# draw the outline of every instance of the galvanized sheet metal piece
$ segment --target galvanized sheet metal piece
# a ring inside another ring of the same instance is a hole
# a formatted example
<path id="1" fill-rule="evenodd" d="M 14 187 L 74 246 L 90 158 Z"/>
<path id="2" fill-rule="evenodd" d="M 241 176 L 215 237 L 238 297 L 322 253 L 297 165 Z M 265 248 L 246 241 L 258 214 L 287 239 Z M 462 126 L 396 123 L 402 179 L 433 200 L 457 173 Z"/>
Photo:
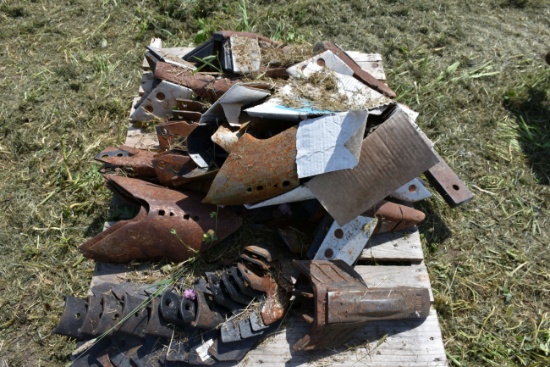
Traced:
<path id="1" fill-rule="evenodd" d="M 353 76 L 373 89 L 385 95 L 390 98 L 395 98 L 396 96 L 395 92 L 386 85 L 375 78 L 369 73 L 364 70 L 350 57 L 339 47 L 333 43 L 328 41 L 326 41 L 315 45 L 315 51 L 329 50 L 336 56 L 350 67 L 353 71 Z"/>
<path id="2" fill-rule="evenodd" d="M 244 74 L 258 71 L 260 69 L 261 53 L 260 46 L 257 38 L 244 37 L 237 35 L 230 36 L 230 42 L 233 72 L 240 74 Z"/>
<path id="3" fill-rule="evenodd" d="M 150 178 L 155 178 L 156 176 L 155 170 L 152 164 L 152 160 L 156 153 L 146 150 L 133 148 L 122 145 L 117 148 L 113 147 L 108 147 L 94 157 L 96 160 L 104 163 L 102 170 L 109 170 L 120 169 L 131 177 Z"/>
<path id="4" fill-rule="evenodd" d="M 216 176 L 204 202 L 220 205 L 237 205 L 248 204 L 260 201 L 285 193 L 299 186 L 295 161 L 296 155 L 296 128 L 292 127 L 266 140 L 259 140 L 246 133 L 239 140 Z"/>
<path id="5" fill-rule="evenodd" d="M 432 196 L 432 195 L 426 188 L 422 182 L 419 178 L 415 178 L 399 188 L 395 192 L 391 194 L 391 197 L 404 201 L 411 202 L 415 202 L 423 200 L 428 198 Z"/>
<path id="6" fill-rule="evenodd" d="M 310 282 L 314 295 L 314 320 L 311 332 L 298 341 L 293 347 L 294 350 L 308 350 L 337 347 L 348 341 L 363 326 L 368 322 L 375 320 L 388 320 L 410 318 L 416 319 L 428 317 L 430 307 L 429 292 L 427 288 L 420 288 L 400 287 L 379 289 L 367 287 L 359 274 L 341 260 L 330 261 L 320 260 L 312 261 L 297 261 L 293 263 Z"/>
<path id="7" fill-rule="evenodd" d="M 432 186 L 434 187 L 447 203 L 447 204 L 453 208 L 469 202 L 474 198 L 474 194 L 469 190 L 456 174 L 448 165 L 441 156 L 434 151 L 434 153 L 439 160 L 439 163 L 429 169 L 424 173 Z"/>
<path id="8" fill-rule="evenodd" d="M 239 80 L 230 80 L 226 78 L 220 78 L 218 79 L 210 75 L 201 73 L 195 73 L 167 63 L 158 62 L 155 69 L 155 77 L 161 79 L 165 82 L 168 82 L 188 88 L 205 100 L 212 103 L 218 99 Z M 183 98 L 188 99 L 192 96 L 179 96 L 176 98 Z"/>
<path id="9" fill-rule="evenodd" d="M 156 127 L 157 136 L 159 141 L 160 150 L 163 151 L 174 149 L 187 150 L 187 138 L 194 129 L 198 127 L 198 123 L 183 121 L 177 121 L 175 122 L 169 122 L 158 124 Z"/>
<path id="10" fill-rule="evenodd" d="M 313 257 L 312 260 L 343 260 L 347 265 L 353 266 L 362 252 L 370 237 L 373 233 L 377 225 L 378 219 L 364 216 L 359 216 L 342 226 L 338 225 L 334 220 L 333 222 Z M 313 243 L 312 248 L 316 247 Z"/>
<path id="11" fill-rule="evenodd" d="M 141 205 L 140 213 L 133 219 L 117 223 L 82 245 L 80 249 L 86 257 L 105 262 L 126 262 L 137 259 L 169 258 L 174 261 L 183 261 L 196 251 L 201 251 L 218 243 L 237 229 L 241 223 L 241 219 L 234 214 L 227 208 L 218 208 L 214 206 L 201 203 L 202 196 L 192 193 L 184 193 L 136 179 L 118 176 L 107 177 L 108 187 L 127 200 Z M 218 239 L 210 244 L 203 243 L 203 235 L 210 230 L 215 230 Z M 216 219 L 210 215 L 217 211 Z"/>
<path id="12" fill-rule="evenodd" d="M 243 106 L 247 106 L 260 101 L 271 95 L 269 89 L 270 85 L 265 83 L 237 83 L 224 93 L 203 115 L 200 120 L 201 123 L 213 123 L 225 120 L 232 126 L 240 127 L 239 117 Z"/>
<path id="13" fill-rule="evenodd" d="M 439 162 L 432 150 L 409 122 L 404 111 L 398 110 L 376 129 L 366 137 L 363 141 L 359 163 L 354 169 L 331 172 L 315 177 L 305 184 L 313 193 L 338 224 L 343 225 L 372 207 L 406 183 Z"/>
<path id="14" fill-rule="evenodd" d="M 144 122 L 158 120 L 169 120 L 173 115 L 173 110 L 177 105 L 176 98 L 190 99 L 194 93 L 190 88 L 167 81 L 163 80 L 145 97 L 144 97 L 139 105 L 130 116 L 130 120 Z"/>
<path id="15" fill-rule="evenodd" d="M 299 123 L 296 139 L 297 151 L 296 163 L 299 178 L 309 177 L 333 171 L 353 168 L 358 164 L 367 121 L 368 111 L 348 111 L 346 112 L 333 114 L 311 119 L 307 119 Z"/>
<path id="16" fill-rule="evenodd" d="M 319 71 L 319 68 L 325 67 L 335 72 L 346 75 L 353 76 L 354 73 L 352 69 L 331 51 L 327 50 L 305 61 L 299 63 L 287 69 L 287 73 L 294 77 L 309 77 L 314 73 Z"/>

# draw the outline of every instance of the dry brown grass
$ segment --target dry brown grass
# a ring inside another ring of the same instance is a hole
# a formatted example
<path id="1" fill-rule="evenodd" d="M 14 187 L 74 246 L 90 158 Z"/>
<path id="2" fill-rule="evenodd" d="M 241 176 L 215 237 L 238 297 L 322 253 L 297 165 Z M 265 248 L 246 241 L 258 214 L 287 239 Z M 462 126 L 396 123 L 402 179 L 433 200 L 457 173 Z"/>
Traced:
<path id="1" fill-rule="evenodd" d="M 448 357 L 452 365 L 550 366 L 550 275 L 549 271 L 550 171 L 550 70 L 542 58 L 550 48 L 550 8 L 543 0 L 445 1 L 348 1 L 300 0 L 283 6 L 270 2 L 249 3 L 245 15 L 236 2 L 159 0 L 138 2 L 108 1 L 97 2 L 79 1 L 59 2 L 40 0 L 26 2 L 0 1 L 0 33 L 2 62 L 0 66 L 0 165 L 2 172 L 0 195 L 0 363 L 4 366 L 58 366 L 66 363 L 75 343 L 51 333 L 61 313 L 64 294 L 86 295 L 94 263 L 82 260 L 77 249 L 84 239 L 97 233 L 109 215 L 106 208 L 110 197 L 91 158 L 102 148 L 122 141 L 130 103 L 138 88 L 142 51 L 152 36 L 161 36 L 169 46 L 184 46 L 216 29 L 252 30 L 287 41 L 315 42 L 329 39 L 348 49 L 382 53 L 390 86 L 399 93 L 399 99 L 421 113 L 418 123 L 436 142 L 440 152 L 477 195 L 476 200 L 461 209 L 451 210 L 437 196 L 420 206 L 429 215 L 421 230 Z"/>

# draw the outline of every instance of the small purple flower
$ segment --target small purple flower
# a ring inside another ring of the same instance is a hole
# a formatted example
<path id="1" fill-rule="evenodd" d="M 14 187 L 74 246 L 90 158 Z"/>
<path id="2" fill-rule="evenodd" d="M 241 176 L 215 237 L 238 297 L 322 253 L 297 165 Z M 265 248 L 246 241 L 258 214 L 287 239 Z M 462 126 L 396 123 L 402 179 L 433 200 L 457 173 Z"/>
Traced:
<path id="1" fill-rule="evenodd" d="M 194 300 L 196 299 L 196 294 L 194 290 L 195 289 L 185 289 L 183 295 L 185 299 Z"/>

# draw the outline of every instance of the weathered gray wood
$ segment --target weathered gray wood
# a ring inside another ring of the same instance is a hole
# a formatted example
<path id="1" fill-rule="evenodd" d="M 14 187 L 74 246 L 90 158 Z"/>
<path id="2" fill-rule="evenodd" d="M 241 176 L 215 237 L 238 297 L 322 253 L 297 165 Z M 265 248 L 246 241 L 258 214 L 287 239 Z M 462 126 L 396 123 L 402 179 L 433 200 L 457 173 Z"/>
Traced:
<path id="1" fill-rule="evenodd" d="M 308 366 L 314 367 L 327 366 L 355 367 L 360 366 L 393 367 L 397 366 L 416 367 L 442 367 L 447 366 L 444 348 L 436 312 L 432 309 L 426 320 L 410 321 L 373 322 L 360 331 L 350 342 L 347 347 L 329 350 L 306 352 L 292 352 L 292 345 L 310 330 L 310 326 L 295 317 L 289 318 L 288 325 L 285 329 L 263 341 L 260 345 L 251 351 L 237 366 L 248 367 L 254 366 L 271 367 L 285 366 L 289 367 Z M 217 363 L 216 366 L 232 366 L 227 363 Z"/>
<path id="2" fill-rule="evenodd" d="M 426 266 L 423 264 L 403 265 L 383 265 L 371 266 L 359 265 L 355 266 L 355 270 L 361 275 L 367 285 L 368 286 L 374 288 L 378 287 L 382 288 L 391 287 L 398 287 L 402 286 L 407 287 L 424 287 L 429 289 L 430 295 L 430 300 L 433 304 L 433 295 L 429 278 L 429 275 Z"/>
<path id="3" fill-rule="evenodd" d="M 355 51 L 345 51 L 362 69 L 366 71 L 372 75 L 377 79 L 381 81 L 385 81 L 386 77 L 383 66 L 382 56 L 379 54 L 369 54 L 361 52 Z"/>
<path id="4" fill-rule="evenodd" d="M 360 260 L 370 260 L 378 262 L 391 261 L 409 261 L 417 264 L 423 260 L 423 252 L 420 240 L 420 236 L 418 230 L 414 228 L 409 230 L 398 232 L 390 232 L 374 235 L 369 240 L 359 259 Z"/>
<path id="5" fill-rule="evenodd" d="M 136 127 L 133 123 L 129 123 L 127 137 L 124 145 L 137 148 L 146 149 L 158 149 L 159 144 L 155 129 L 151 129 L 151 131 L 146 131 L 140 128 Z"/>

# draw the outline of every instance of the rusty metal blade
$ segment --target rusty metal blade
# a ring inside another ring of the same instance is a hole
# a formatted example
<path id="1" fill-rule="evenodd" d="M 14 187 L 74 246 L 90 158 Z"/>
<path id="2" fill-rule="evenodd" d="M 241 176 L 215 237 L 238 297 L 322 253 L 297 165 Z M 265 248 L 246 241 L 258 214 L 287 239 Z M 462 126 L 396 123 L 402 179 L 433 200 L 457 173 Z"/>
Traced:
<path id="1" fill-rule="evenodd" d="M 150 151 L 128 147 L 123 145 L 117 148 L 113 147 L 107 147 L 95 157 L 95 159 L 105 164 L 103 169 L 120 169 L 128 175 L 132 177 L 148 178 L 152 178 L 156 177 L 155 169 L 152 164 L 152 160 L 156 153 Z"/>
<path id="2" fill-rule="evenodd" d="M 187 150 L 187 138 L 192 131 L 198 126 L 198 123 L 190 123 L 186 121 L 173 122 L 163 123 L 156 126 L 156 130 L 160 148 L 162 150 L 178 149 Z"/>
<path id="3" fill-rule="evenodd" d="M 234 146 L 232 151 L 221 168 L 213 182 L 204 202 L 221 205 L 235 205 L 248 204 L 264 200 L 292 190 L 299 185 L 295 160 L 296 156 L 296 128 L 292 127 L 273 137 L 265 140 L 259 140 L 245 133 Z"/>
<path id="4" fill-rule="evenodd" d="M 220 78 L 218 79 L 210 75 L 198 73 L 194 73 L 188 70 L 163 62 L 157 62 L 155 70 L 155 77 L 164 80 L 189 88 L 202 98 L 210 102 L 214 102 L 226 92 L 234 84 L 239 80 L 230 80 L 226 78 Z"/>
<path id="5" fill-rule="evenodd" d="M 425 174 L 431 185 L 435 188 L 448 204 L 449 206 L 454 207 L 464 204 L 470 201 L 474 198 L 473 194 L 460 179 L 439 154 L 435 152 L 434 153 L 439 160 L 439 163 L 429 169 Z"/>
<path id="6" fill-rule="evenodd" d="M 137 217 L 131 220 L 119 222 L 82 245 L 80 249 L 86 257 L 105 262 L 127 262 L 132 260 L 141 259 L 167 258 L 174 261 L 183 261 L 197 251 L 201 251 L 219 242 L 236 230 L 241 225 L 241 220 L 227 208 L 216 208 L 215 206 L 201 203 L 202 196 L 194 193 L 184 193 L 140 180 L 118 176 L 107 177 L 109 187 L 128 201 L 140 204 L 142 208 Z M 217 240 L 207 244 L 203 240 L 204 234 L 210 230 L 215 230 Z M 210 214 L 217 212 L 217 219 Z"/>

